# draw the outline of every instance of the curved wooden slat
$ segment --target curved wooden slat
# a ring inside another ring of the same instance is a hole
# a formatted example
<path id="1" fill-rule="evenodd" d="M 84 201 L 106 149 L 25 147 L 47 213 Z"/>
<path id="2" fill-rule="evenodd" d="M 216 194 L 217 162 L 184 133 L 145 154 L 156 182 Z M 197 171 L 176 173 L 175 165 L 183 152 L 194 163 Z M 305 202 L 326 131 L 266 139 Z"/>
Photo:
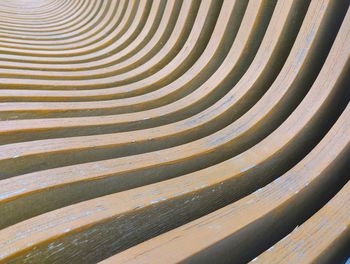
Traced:
<path id="1" fill-rule="evenodd" d="M 323 208 L 299 227 L 294 230 L 290 234 L 260 256 L 254 260 L 255 263 L 336 263 L 344 262 L 348 251 L 347 247 L 350 242 L 350 189 L 350 182 L 348 182 Z"/>

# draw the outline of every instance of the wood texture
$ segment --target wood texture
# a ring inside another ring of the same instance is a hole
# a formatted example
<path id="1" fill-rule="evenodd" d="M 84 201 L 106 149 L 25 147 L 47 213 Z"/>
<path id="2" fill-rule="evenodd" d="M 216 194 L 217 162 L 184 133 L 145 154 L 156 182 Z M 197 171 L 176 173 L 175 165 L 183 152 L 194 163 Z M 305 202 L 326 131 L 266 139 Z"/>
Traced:
<path id="1" fill-rule="evenodd" d="M 0 0 L 0 263 L 248 263 L 343 263 L 350 255 L 349 171 L 350 167 L 350 92 L 349 88 L 350 20 L 349 1 L 261 0 L 246 1 L 236 0 L 166 0 L 44 0 Z"/>

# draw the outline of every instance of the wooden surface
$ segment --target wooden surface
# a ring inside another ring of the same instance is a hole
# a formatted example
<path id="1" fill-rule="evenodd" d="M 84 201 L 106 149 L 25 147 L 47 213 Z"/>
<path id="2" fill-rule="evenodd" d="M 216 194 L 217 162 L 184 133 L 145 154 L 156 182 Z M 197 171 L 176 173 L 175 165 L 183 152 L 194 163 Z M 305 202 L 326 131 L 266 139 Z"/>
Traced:
<path id="1" fill-rule="evenodd" d="M 349 1 L 261 0 L 210 0 L 206 1 L 192 0 L 76 0 L 0 0 L 0 263 L 222 263 L 343 263 L 350 255 L 350 210 L 349 206 L 350 150 L 350 16 Z"/>

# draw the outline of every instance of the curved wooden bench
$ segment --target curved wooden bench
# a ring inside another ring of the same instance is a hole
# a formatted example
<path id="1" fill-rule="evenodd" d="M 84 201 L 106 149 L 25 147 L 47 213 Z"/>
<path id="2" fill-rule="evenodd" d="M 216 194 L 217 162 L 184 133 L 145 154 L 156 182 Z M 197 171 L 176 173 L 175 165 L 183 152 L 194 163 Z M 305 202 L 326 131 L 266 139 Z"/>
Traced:
<path id="1" fill-rule="evenodd" d="M 79 177 L 84 177 L 82 173 L 80 173 L 86 171 L 91 176 L 94 170 L 98 173 L 102 172 L 101 171 L 102 169 L 103 173 L 105 173 L 110 174 L 109 175 L 117 173 L 116 169 L 120 170 L 122 169 L 121 165 L 125 166 L 129 166 L 131 165 L 127 163 L 123 165 L 122 161 L 119 166 L 116 162 L 116 161 L 110 160 L 112 161 L 108 161 L 99 162 L 100 166 L 92 166 L 94 165 L 92 164 L 84 164 L 78 167 L 81 169 L 85 166 L 89 166 L 91 167 L 87 170 L 84 169 L 77 171 L 77 176 L 80 175 Z M 61 170 L 62 173 L 66 169 L 68 174 L 66 180 L 69 180 L 71 183 L 73 178 L 74 172 L 70 167 L 65 167 L 67 168 L 58 169 L 57 171 Z M 229 160 L 217 166 L 215 166 L 208 168 L 209 171 L 214 169 L 218 169 L 227 164 L 228 167 L 232 161 Z M 46 175 L 41 178 L 46 181 L 46 185 L 49 175 L 50 171 L 45 171 L 42 173 Z M 235 160 L 237 159 L 241 161 L 246 159 L 243 154 L 233 158 Z M 21 176 L 21 180 L 17 180 L 15 184 L 24 184 L 25 181 L 24 182 L 25 177 Z M 61 181 L 63 178 L 64 173 L 59 177 L 58 178 L 56 173 L 54 181 Z M 174 158 L 166 155 L 162 156 L 158 154 L 159 158 L 164 160 L 164 157 Z M 40 172 L 34 174 L 37 180 L 40 179 Z M 130 166 L 135 166 L 138 163 L 142 164 L 142 160 L 137 161 L 139 162 L 135 162 Z M 318 102 L 321 104 L 325 99 L 325 103 L 331 99 L 326 100 L 327 97 L 322 100 Z M 314 96 L 319 95 L 319 92 L 314 89 Z M 44 182 L 40 180 L 37 184 L 42 186 L 43 183 Z M 109 168 L 105 167 L 102 167 L 101 165 L 107 165 L 108 162 L 109 162 Z M 329 96 L 329 97 L 336 96 L 333 91 Z M 325 89 L 324 91 L 325 95 L 325 96 L 330 92 Z M 252 150 L 244 152 L 247 153 L 244 155 L 252 155 L 248 153 L 254 150 Z M 97 176 L 97 174 L 93 178 L 97 179 L 103 175 Z M 144 170 L 143 174 L 143 178 L 145 178 L 146 173 Z M 314 98 L 308 94 L 311 99 L 309 100 L 314 100 Z M 81 200 L 82 196 L 81 198 L 82 193 L 80 191 L 79 195 Z M 303 103 L 304 107 L 308 107 L 306 103 Z M 24 189 L 22 188 L 18 188 L 18 186 L 14 187 L 17 189 Z M 241 166 L 246 162 L 242 162 L 238 164 L 242 164 Z M 232 168 L 227 170 L 227 171 L 231 171 L 233 169 Z M 148 172 L 148 174 L 152 175 L 152 172 Z M 165 162 L 169 162 L 169 159 L 165 159 L 167 161 Z M 296 125 L 293 129 L 297 129 Z M 124 182 L 125 184 L 125 180 L 128 178 L 124 178 Z M 62 187 L 61 183 L 60 185 L 59 184 L 60 188 Z M 314 85 L 317 87 L 318 83 Z M 301 123 L 298 125 L 302 127 Z M 8 185 L 10 185 L 14 186 L 12 183 Z M 25 185 L 28 187 L 28 186 L 27 182 Z M 95 186 L 95 190 L 97 190 L 96 185 Z M 7 189 L 8 191 L 8 189 L 7 185 L 5 189 Z M 287 125 L 283 125 L 288 127 L 290 127 Z M 245 168 L 242 168 L 243 172 Z M 26 176 L 30 178 L 30 175 Z M 6 183 L 6 180 L 2 182 Z M 158 165 L 159 163 L 154 162 Z M 140 179 L 139 183 L 141 181 L 141 177 Z M 280 140 L 282 141 L 282 137 Z M 265 138 L 265 140 L 263 142 L 267 140 Z M 258 144 L 256 148 L 258 148 Z M 307 132 L 303 132 L 306 133 L 307 135 Z M 270 157 L 273 158 L 273 157 L 274 156 Z M 135 171 L 135 169 L 132 170 Z M 130 176 L 127 177 L 130 178 Z M 132 180 L 135 181 L 135 179 Z M 8 197 L 5 198 L 8 199 Z M 276 133 L 278 132 L 273 132 Z M 261 142 L 260 145 L 262 144 Z M 271 151 L 273 150 L 268 150 Z M 260 157 L 255 157 L 258 158 Z"/>
<path id="2" fill-rule="evenodd" d="M 83 255 L 75 255 L 79 252 L 84 255 L 88 252 L 82 251 L 89 241 L 94 244 L 97 242 L 89 236 L 95 236 L 95 240 L 101 234 L 100 240 L 111 246 L 110 241 L 108 237 L 118 233 L 118 237 L 122 237 L 122 229 L 130 235 L 129 229 L 127 223 L 133 228 L 132 234 L 136 236 L 136 230 L 143 229 L 139 232 L 144 234 L 146 228 L 149 231 L 153 229 L 166 219 L 165 223 L 169 224 L 170 211 L 175 213 L 177 217 L 172 219 L 179 221 L 182 209 L 186 213 L 183 217 L 188 217 L 188 212 L 189 208 L 203 210 L 203 201 L 201 197 L 210 196 L 211 192 L 215 194 L 213 201 L 215 203 L 219 197 L 223 197 L 223 193 L 221 190 L 228 187 L 228 183 L 222 178 L 217 177 L 225 171 L 232 172 L 228 170 L 222 170 L 220 174 L 206 173 L 202 170 L 200 180 L 197 175 L 183 177 L 166 182 L 144 187 L 143 190 L 137 189 L 118 194 L 112 195 L 82 203 L 40 216 L 36 217 L 24 222 L 5 229 L 0 232 L 3 239 L 4 257 L 10 256 L 18 252 L 22 252 L 18 258 L 31 258 L 37 257 L 39 260 L 41 256 L 59 258 L 63 254 L 70 252 L 67 242 L 75 253 L 70 257 L 83 257 Z M 299 179 L 303 184 L 297 184 L 296 187 L 314 186 L 314 184 L 310 184 L 311 179 L 304 177 L 294 177 L 296 172 L 292 171 L 288 180 L 284 181 L 278 180 L 268 186 L 273 186 L 275 191 L 271 191 L 263 192 L 259 191 L 239 201 L 238 203 L 248 205 L 258 202 L 260 205 L 250 210 L 256 213 L 258 208 L 263 208 L 262 205 L 270 206 L 274 205 L 272 197 L 276 203 L 282 203 L 281 195 L 294 195 L 299 192 L 290 184 L 291 179 Z M 332 139 L 330 146 L 336 149 L 348 149 L 348 143 L 344 145 L 344 142 L 332 134 L 333 129 L 325 140 L 320 143 L 320 147 L 310 154 L 319 154 L 321 149 L 327 154 L 331 153 L 337 155 L 338 151 L 331 151 L 323 146 L 323 142 L 328 143 L 328 138 Z M 344 54 L 340 53 L 338 57 L 330 57 L 332 61 L 328 63 L 342 72 L 345 59 Z M 301 106 L 291 119 L 298 121 L 305 118 L 305 110 Z M 257 164 L 254 168 L 242 168 L 239 174 L 246 174 L 243 178 L 247 178 L 247 171 L 255 170 L 255 181 L 257 181 L 256 175 L 258 166 L 262 166 Z M 325 82 L 323 74 L 319 82 L 327 85 L 331 85 L 337 83 L 338 78 L 331 77 L 334 82 Z M 348 121 L 349 108 L 340 119 L 340 123 Z M 347 39 L 341 39 L 337 44 L 347 50 L 343 43 L 347 43 Z M 332 155 L 324 155 L 329 162 L 337 161 Z M 37 248 L 26 256 L 24 248 L 29 249 L 33 247 Z M 325 160 L 321 160 L 324 170 L 330 166 Z M 134 216 L 138 211 L 147 218 L 138 218 Z M 120 228 L 119 231 L 111 232 L 112 226 L 108 226 L 108 222 L 112 224 L 114 228 Z M 268 202 L 264 203 L 262 193 L 269 196 Z M 348 141 L 347 133 L 340 131 L 340 135 Z M 232 188 L 240 190 L 235 183 L 231 187 L 229 192 L 232 196 Z M 175 198 L 176 194 L 179 198 L 179 206 L 176 206 L 176 200 L 171 203 Z M 49 255 L 44 252 L 54 249 L 55 254 Z M 117 247 L 121 246 L 122 242 L 118 241 L 112 246 Z M 246 220 L 236 221 L 228 223 L 246 223 Z M 305 102 L 306 107 L 309 102 L 315 99 L 311 97 Z M 317 164 L 321 159 L 309 158 Z M 285 128 L 280 128 L 276 131 L 285 129 L 289 130 L 290 126 L 284 125 Z M 243 162 L 239 162 L 234 169 L 238 171 L 239 167 Z M 152 222 L 143 221 L 152 215 Z M 247 218 L 247 214 L 241 213 L 237 215 Z M 90 251 L 89 258 L 95 257 L 93 252 Z M 206 197 L 205 205 L 208 209 L 208 197 Z M 209 178 L 215 180 L 216 184 L 210 183 Z M 78 234 L 75 236 L 71 233 L 76 229 Z M 273 132 L 279 137 L 284 133 Z M 189 229 L 187 227 L 186 234 L 193 238 L 189 233 Z M 101 257 L 101 248 L 99 248 L 99 252 L 97 257 Z M 300 168 L 309 168 L 301 163 Z M 102 232 L 104 224 L 107 233 Z M 251 154 L 256 153 L 256 148 L 255 146 Z M 158 222 L 154 223 L 157 216 L 160 218 Z M 259 178 L 267 177 L 267 175 L 259 175 Z M 16 252 L 11 252 L 11 248 L 16 248 Z M 191 184 L 194 189 L 190 191 L 186 188 L 191 188 Z M 60 251 L 61 247 L 65 247 L 65 251 Z M 240 213 L 243 206 L 238 206 Z M 319 87 L 319 83 L 316 82 L 314 86 Z M 270 135 L 265 141 L 274 137 Z M 24 251 L 18 249 L 20 244 Z M 209 241 L 200 238 L 198 241 Z M 136 223 L 132 224 L 132 219 L 135 219 Z M 109 253 L 113 249 L 107 247 Z M 253 203 L 248 202 L 254 197 Z M 256 230 L 251 234 L 255 237 Z M 343 63 L 338 62 L 343 57 Z M 266 157 L 260 153 L 259 157 Z M 237 210 L 230 210 L 230 212 L 237 212 Z M 42 246 L 38 247 L 39 240 Z M 326 112 L 328 107 L 322 107 L 327 108 L 322 112 Z M 339 153 L 344 155 L 344 150 Z M 212 219 L 210 214 L 207 219 Z M 340 129 L 334 129 L 336 133 Z M 236 160 L 243 156 L 237 156 Z M 224 213 L 219 219 L 223 219 Z M 85 232 L 83 227 L 84 225 L 87 231 Z M 198 232 L 201 234 L 207 234 L 204 232 Z M 129 243 L 133 243 L 133 237 Z M 170 245 L 170 243 L 166 243 L 162 245 Z M 146 224 L 141 226 L 142 221 Z M 103 245 L 100 241 L 98 244 L 102 246 Z M 9 239 L 16 236 L 14 240 Z M 334 177 L 327 177 L 333 180 Z M 79 236 L 83 231 L 84 235 Z M 340 160 L 345 161 L 340 156 Z M 310 177 L 315 174 L 310 173 Z M 182 185 L 180 180 L 184 180 Z M 258 210 L 260 212 L 264 212 L 264 210 Z M 214 233 L 219 233 L 215 229 Z M 77 247 L 81 250 L 77 252 Z M 164 248 L 160 251 L 164 253 Z M 120 207 L 120 213 L 117 213 Z M 347 125 L 344 129 L 348 129 Z M 271 174 L 270 170 L 267 174 Z M 240 239 L 239 243 L 243 243 Z M 28 184 L 23 185 L 28 187 Z M 259 144 L 263 146 L 266 144 Z M 54 240 L 50 239 L 51 236 Z"/>
<path id="3" fill-rule="evenodd" d="M 325 198 L 332 186 L 339 186 L 339 182 L 346 182 L 349 178 L 347 172 L 349 168 L 348 162 L 350 137 L 347 131 L 349 127 L 350 105 L 346 109 L 339 119 L 326 136 L 310 154 L 288 172 L 265 187 L 240 200 L 217 211 L 125 251 L 105 261 L 105 263 L 144 263 L 151 260 L 156 263 L 173 263 L 181 261 L 187 262 L 209 262 L 214 260 L 223 262 L 238 258 L 243 262 L 249 260 L 253 254 L 282 238 L 284 234 L 297 225 L 305 215 L 310 215 L 310 208 L 317 208 L 317 203 Z M 350 13 L 348 12 L 333 49 L 326 63 L 337 65 L 336 53 L 343 58 L 343 63 L 339 64 L 337 68 L 342 71 L 342 78 L 347 79 L 349 48 L 347 48 L 345 37 L 350 25 Z M 265 258 L 270 263 L 288 261 L 285 255 L 276 254 L 275 258 Z M 292 246 L 289 260 L 296 259 L 299 255 Z M 275 250 L 272 246 L 263 256 L 268 256 Z M 319 254 L 322 247 L 318 243 L 315 247 Z M 330 251 L 336 252 L 334 246 L 326 249 Z M 342 55 L 337 49 L 342 49 L 347 51 Z M 259 262 L 260 257 L 253 259 L 252 263 Z M 344 247 L 344 240 L 341 240 L 339 246 Z M 280 242 L 284 245 L 290 240 L 284 240 Z M 323 79 L 325 75 L 320 75 L 319 79 Z M 338 233 L 340 238 L 345 233 Z M 343 225 L 339 231 L 344 232 Z M 310 205 L 310 199 L 315 205 Z M 156 201 L 161 204 L 161 199 Z M 328 72 L 323 70 L 323 74 Z M 299 258 L 297 263 L 301 263 Z M 313 253 L 312 249 L 308 252 Z M 327 69 L 333 73 L 331 69 Z"/>
<path id="4" fill-rule="evenodd" d="M 144 141 L 154 140 L 158 138 L 166 138 L 166 133 L 170 133 L 174 134 L 175 131 L 178 130 L 178 133 L 182 133 L 184 129 L 188 131 L 191 126 L 196 125 L 199 121 L 202 126 L 207 125 L 206 119 L 211 116 L 214 116 L 211 118 L 219 118 L 216 116 L 222 112 L 231 112 L 233 111 L 228 111 L 227 106 L 232 105 L 227 103 L 227 98 L 220 100 L 226 102 L 226 105 L 219 101 L 219 104 L 215 105 L 210 109 L 210 108 L 196 118 L 193 118 L 193 121 L 189 120 L 185 120 L 182 124 L 172 124 L 166 128 L 162 129 L 158 127 L 152 131 L 149 131 L 149 133 L 145 133 L 144 131 L 140 131 L 135 133 L 128 133 L 131 135 L 126 135 L 126 138 L 129 138 L 130 140 L 125 141 L 122 145 L 130 144 L 132 139 L 134 143 L 140 141 Z M 258 11 L 262 12 L 263 10 L 259 10 L 260 5 L 253 5 L 252 3 L 251 8 L 256 14 L 254 15 L 259 15 Z M 246 17 L 253 26 L 254 20 L 250 16 L 252 12 L 248 12 L 248 16 Z M 106 135 L 105 139 L 110 138 L 118 138 L 120 135 Z M 96 142 L 102 140 L 102 136 L 101 138 L 96 138 Z M 0 152 L 8 153 L 10 156 L 11 154 L 6 150 Z M 144 134 L 148 134 L 147 138 L 143 138 Z M 222 17 L 228 17 L 224 12 Z M 80 138 L 79 137 L 79 141 L 87 141 Z M 8 147 L 13 146 L 10 148 L 14 148 L 14 145 L 8 145 Z M 52 142 L 48 143 L 50 145 L 55 143 Z M 232 16 L 236 15 L 233 11 Z M 194 129 L 198 131 L 199 127 Z M 246 38 L 250 35 L 246 34 Z M 191 124 L 189 128 L 187 124 Z M 153 135 L 150 139 L 149 135 Z M 141 136 L 140 140 L 137 138 Z M 126 155 L 125 149 L 123 151 Z M 182 135 L 183 138 L 186 135 Z"/>
<path id="5" fill-rule="evenodd" d="M 215 74 L 217 76 L 214 78 L 211 79 L 213 80 L 204 83 L 204 85 L 208 86 L 217 87 L 222 84 L 223 84 L 223 81 L 228 81 L 224 79 L 226 75 L 234 72 L 231 71 L 234 70 L 238 73 L 243 71 L 243 66 L 244 64 L 242 60 L 245 58 L 248 59 L 247 56 L 243 56 L 241 55 L 244 50 L 252 50 L 252 51 L 258 47 L 254 47 L 253 40 L 257 41 L 257 39 L 253 38 L 255 30 L 261 28 L 260 26 L 256 28 L 252 27 L 253 32 L 249 33 L 247 30 L 249 23 L 251 26 L 255 25 L 251 23 L 255 20 L 251 20 L 251 18 L 247 17 L 242 22 L 245 27 L 244 30 L 240 30 L 237 34 L 237 37 L 231 49 L 230 53 L 223 64 L 219 71 Z M 11 122 L 2 122 L 3 126 L 5 129 L 9 127 L 16 128 L 16 124 L 25 129 L 25 125 L 23 124 Z M 113 117 L 112 115 L 111 117 L 107 117 L 105 118 L 101 117 L 89 119 L 91 119 L 90 124 L 93 125 L 96 121 L 104 119 L 106 120 L 108 119 L 112 121 L 115 119 L 114 123 L 115 122 L 117 121 L 118 116 Z M 61 119 L 56 119 L 54 120 L 45 120 L 45 122 L 39 122 L 42 124 L 49 124 L 50 121 L 53 122 L 57 122 L 55 121 L 61 122 L 61 126 L 63 125 L 62 121 L 64 121 Z M 193 83 L 193 76 L 196 77 L 194 73 L 195 73 L 195 71 L 191 71 L 188 75 L 189 77 L 184 78 L 185 82 L 186 80 L 191 81 L 191 77 Z M 147 120 L 149 121 L 153 120 L 151 118 L 146 120 L 146 118 L 141 117 L 140 120 L 146 122 Z M 95 124 L 98 125 L 101 129 L 103 126 L 103 122 L 99 122 Z M 257 12 L 256 7 L 252 6 L 251 12 Z M 131 121 L 136 118 L 131 118 L 130 114 L 127 118 Z M 182 81 L 180 83 L 179 80 L 175 83 L 183 84 L 181 83 L 187 84 Z M 164 108 L 160 108 L 161 111 L 159 111 L 164 113 Z M 5 139 L 2 135 L 2 142 L 5 142 Z M 27 124 L 31 123 L 32 125 L 35 120 L 34 120 L 30 120 L 32 121 Z M 22 132 L 18 131 L 15 133 L 18 135 Z M 219 47 L 221 46 L 212 46 L 217 49 L 219 49 L 217 47 L 221 48 Z M 35 131 L 35 134 L 38 135 L 39 131 Z M 75 119 L 75 123 L 79 123 L 77 119 Z M 106 124 L 107 126 L 113 124 L 113 123 L 108 124 L 107 122 Z M 197 96 L 199 94 L 202 92 L 200 90 L 198 94 L 197 92 Z M 128 120 L 123 118 L 121 120 L 125 123 L 123 120 Z M 171 120 L 168 116 L 167 121 Z M 81 128 L 84 128 L 82 127 L 78 130 L 83 131 Z M 259 10 L 259 12 L 263 12 L 263 10 Z M 196 67 L 197 61 L 196 64 L 192 67 Z M 263 23 L 265 24 L 269 21 L 267 21 Z M 136 114 L 136 116 L 140 116 L 139 114 Z M 45 128 L 41 127 L 41 130 Z M 10 133 L 12 132 L 10 131 L 6 131 Z M 85 119 L 83 119 L 87 121 L 89 120 Z M 242 43 L 243 44 L 238 44 L 238 43 Z M 203 53 L 206 54 L 206 51 Z M 15 121 L 18 122 L 22 122 L 20 121 Z M 244 43 L 248 43 L 244 45 Z M 197 65 L 201 65 L 200 63 Z M 240 75 L 235 74 L 238 76 Z M 193 95 L 192 98 L 194 98 Z M 146 114 L 148 114 L 147 111 Z M 84 120 L 80 119 L 82 121 Z M 253 50 L 251 49 L 254 48 Z M 191 100 L 186 100 L 189 101 Z"/>
<path id="6" fill-rule="evenodd" d="M 314 1 L 296 0 L 216 1 L 140 0 L 82 1 L 55 0 L 18 2 L 3 0 L 0 4 L 0 190 L 0 263 L 27 262 L 122 263 L 233 262 L 274 262 L 293 260 L 335 261 L 343 258 L 349 238 L 347 229 L 338 229 L 321 244 L 312 244 L 312 239 L 305 240 L 305 245 L 311 249 L 301 256 L 291 249 L 301 245 L 293 239 L 316 229 L 315 238 L 326 234 L 333 226 L 349 216 L 340 203 L 346 204 L 349 163 L 350 92 L 347 88 L 349 83 L 350 27 L 349 2 L 326 0 Z M 326 209 L 334 200 L 339 201 L 338 210 L 331 224 L 318 231 L 320 220 L 330 212 Z"/>
<path id="7" fill-rule="evenodd" d="M 198 134 L 199 129 L 204 129 L 204 126 L 208 126 L 206 119 L 210 117 L 223 121 L 222 113 L 229 114 L 238 110 L 235 106 L 234 102 L 228 101 L 225 97 L 207 110 L 193 118 L 168 125 L 163 129 L 160 127 L 146 131 L 142 131 L 120 134 L 109 134 L 101 136 L 94 136 L 83 138 L 77 138 L 57 140 L 40 141 L 40 145 L 36 142 L 25 143 L 21 144 L 4 146 L 0 152 L 5 154 L 0 159 L 0 165 L 8 172 L 7 176 L 16 175 L 11 168 L 15 169 L 17 174 L 31 171 L 22 170 L 18 163 L 27 164 L 31 167 L 37 170 L 42 169 L 48 169 L 51 163 L 56 167 L 73 164 L 72 162 L 79 163 L 108 158 L 119 155 L 124 156 L 134 154 L 131 150 L 138 151 L 144 149 L 148 151 L 154 150 L 153 145 L 166 147 L 167 134 L 172 138 L 167 141 L 174 141 L 174 132 L 178 131 L 180 139 L 176 139 L 176 144 L 180 140 L 186 141 L 186 136 L 193 140 L 193 136 L 187 135 L 190 128 L 199 122 L 202 128 L 194 127 L 193 130 Z M 270 112 L 285 100 L 291 106 L 294 104 L 289 101 L 294 101 L 305 93 L 300 95 L 298 91 L 305 89 L 304 84 L 308 82 L 305 78 L 295 79 L 292 78 L 292 71 L 282 70 L 279 77 L 270 89 L 269 93 L 259 103 L 260 107 L 255 107 L 256 113 L 252 110 L 250 115 L 246 119 L 242 118 L 238 124 L 231 124 L 224 130 L 229 131 L 236 127 L 241 127 L 241 131 L 235 135 L 222 131 L 211 136 L 213 138 L 217 137 L 225 139 L 217 146 L 211 145 L 212 150 L 209 148 L 202 151 L 205 153 L 211 152 L 221 145 L 229 144 L 224 148 L 236 149 L 230 142 L 237 138 L 246 142 L 245 145 L 251 145 L 251 138 L 261 138 L 263 135 L 255 136 L 250 136 L 250 139 L 243 140 L 245 134 L 250 135 L 249 129 L 256 129 L 257 124 L 261 123 L 265 116 L 257 117 L 259 113 L 265 112 L 266 116 L 270 115 L 269 119 L 275 120 L 281 118 L 277 115 L 285 115 L 284 111 L 290 111 L 282 108 L 278 108 L 274 110 L 276 117 Z M 292 52 L 291 57 L 293 60 L 287 61 L 284 69 L 289 69 L 290 65 L 295 65 L 296 54 Z M 296 43 L 296 52 L 299 52 L 301 46 L 307 49 L 306 39 L 301 43 Z M 180 149 L 187 149 L 187 144 L 173 151 L 184 153 Z M 299 57 L 299 67 L 310 62 L 304 61 Z M 291 81 L 289 84 L 284 81 L 285 75 L 289 75 Z M 294 76 L 298 76 L 298 68 L 294 66 Z M 268 123 L 264 123 L 265 130 L 270 131 Z M 291 86 L 291 88 L 285 91 L 278 88 Z M 199 141 L 196 141 L 194 146 L 203 144 Z M 309 75 L 311 71 L 307 72 L 306 69 L 304 75 Z M 289 98 L 284 98 L 288 93 L 291 94 Z M 277 102 L 270 106 L 268 102 Z M 205 141 L 210 141 L 209 137 L 202 140 Z M 311 47 L 310 35 L 308 41 Z M 274 123 L 270 129 L 277 126 Z M 264 129 L 258 130 L 263 134 Z M 315 52 L 313 56 L 320 56 Z M 233 109 L 227 108 L 227 105 L 231 106 Z M 315 64 L 311 67 L 315 70 Z M 310 61 L 314 60 L 311 55 Z M 249 101 L 247 97 L 244 101 Z M 169 156 L 174 155 L 169 152 Z M 50 161 L 50 156 L 54 157 Z M 15 162 L 17 158 L 20 162 Z M 39 164 L 45 164 L 44 167 Z M 29 153 L 25 152 L 29 149 Z M 223 152 L 219 155 L 223 156 Z M 7 177 L 4 173 L 3 177 Z"/>
<path id="8" fill-rule="evenodd" d="M 94 103 L 96 105 L 100 104 L 102 108 L 107 108 L 105 111 L 115 105 L 116 104 L 112 101 L 104 101 L 103 104 L 99 102 Z M 66 111 L 68 106 L 69 105 L 73 105 L 71 102 L 71 104 L 65 103 L 63 104 L 61 103 L 62 106 L 65 106 L 65 108 L 59 111 L 60 116 L 61 116 L 66 113 L 61 112 L 63 111 L 68 113 L 66 114 L 73 115 L 73 110 L 75 109 L 70 109 L 70 112 Z M 266 52 L 262 52 L 258 55 L 262 58 L 265 56 L 269 56 L 269 52 L 270 53 L 275 50 L 271 48 Z M 89 115 L 94 113 L 93 109 L 92 108 L 92 103 L 89 103 L 89 112 L 88 110 Z M 2 105 L 8 109 L 4 110 L 7 112 L 11 109 L 7 108 L 12 104 L 5 104 L 4 104 Z M 26 112 L 29 112 L 29 109 L 30 105 L 34 106 L 36 104 L 25 104 L 27 109 Z M 46 115 L 49 115 L 48 111 L 50 110 L 46 108 L 45 111 Z M 77 103 L 74 103 L 75 108 L 79 107 L 78 106 Z M 169 110 L 165 111 L 165 109 L 162 109 L 162 112 L 168 112 Z M 129 105 L 131 104 L 126 101 L 125 105 Z M 152 117 L 148 114 L 146 118 L 150 118 Z M 267 39 L 265 45 L 269 44 Z M 17 114 L 18 114 L 22 111 L 17 111 L 16 115 Z M 203 87 L 203 89 L 208 90 L 208 88 Z M 257 64 L 260 61 L 256 60 L 255 60 Z M 224 69 L 224 67 L 221 67 L 222 72 Z M 50 104 L 51 107 L 55 106 L 53 105 L 55 104 Z M 115 111 L 117 110 L 112 109 L 108 111 L 110 112 L 111 110 Z M 277 38 L 274 40 L 276 41 L 279 39 Z M 18 104 L 13 104 L 11 105 L 20 105 Z M 133 106 L 134 111 L 135 110 L 135 106 Z M 9 116 L 7 113 L 7 118 L 9 118 Z M 193 101 L 193 98 L 189 100 Z M 103 110 L 99 110 L 100 113 Z M 21 117 L 24 118 L 23 114 Z M 198 89 L 196 91 L 198 94 Z M 88 106 L 85 103 L 86 107 Z M 174 108 L 172 105 L 172 109 Z M 262 66 L 259 67 L 263 68 Z M 43 106 L 42 104 L 39 105 Z M 192 97 L 194 97 L 193 94 Z"/>
<path id="9" fill-rule="evenodd" d="M 345 136 L 349 126 L 349 121 L 350 108 L 348 107 L 344 114 L 321 143 L 302 161 L 289 171 L 268 185 L 241 199 L 234 203 L 173 230 L 163 234 L 120 253 L 101 263 L 163 263 L 209 263 L 213 261 L 220 261 L 220 263 L 229 263 L 234 259 L 240 259 L 242 263 L 252 260 L 252 263 L 259 263 L 260 257 L 252 259 L 253 256 L 270 244 L 282 238 L 287 231 L 292 229 L 309 213 L 310 208 L 315 208 L 321 199 L 327 194 L 327 190 L 338 182 L 350 178 L 344 172 L 344 160 L 349 154 L 349 143 L 350 138 Z M 290 263 L 284 255 L 275 254 L 279 257 L 268 259 L 267 263 Z M 290 259 L 298 257 L 298 252 L 294 248 Z M 274 246 L 268 249 L 267 255 L 274 251 Z M 321 247 L 319 243 L 319 247 L 315 246 L 320 254 Z M 296 263 L 310 263 L 306 261 L 303 262 L 299 259 Z M 154 209 L 151 216 L 154 220 Z M 341 137 L 341 141 L 337 135 L 337 131 Z M 194 197 L 201 196 L 197 193 Z"/>

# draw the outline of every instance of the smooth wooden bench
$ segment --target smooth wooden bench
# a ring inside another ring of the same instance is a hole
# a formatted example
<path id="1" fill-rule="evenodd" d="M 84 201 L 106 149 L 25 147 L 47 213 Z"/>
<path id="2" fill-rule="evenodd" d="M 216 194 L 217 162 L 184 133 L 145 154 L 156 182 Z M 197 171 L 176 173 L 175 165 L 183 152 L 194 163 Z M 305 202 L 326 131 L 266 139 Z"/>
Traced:
<path id="1" fill-rule="evenodd" d="M 347 1 L 263 0 L 249 1 L 111 0 L 105 1 L 81 0 L 18 1 L 18 5 L 6 0 L 0 1 L 0 263 L 50 263 L 54 262 L 85 263 L 208 263 L 285 262 L 336 261 L 343 257 L 349 238 L 346 204 L 348 192 L 350 106 L 349 101 L 350 10 Z M 336 230 L 322 244 L 312 242 L 332 230 Z"/>

